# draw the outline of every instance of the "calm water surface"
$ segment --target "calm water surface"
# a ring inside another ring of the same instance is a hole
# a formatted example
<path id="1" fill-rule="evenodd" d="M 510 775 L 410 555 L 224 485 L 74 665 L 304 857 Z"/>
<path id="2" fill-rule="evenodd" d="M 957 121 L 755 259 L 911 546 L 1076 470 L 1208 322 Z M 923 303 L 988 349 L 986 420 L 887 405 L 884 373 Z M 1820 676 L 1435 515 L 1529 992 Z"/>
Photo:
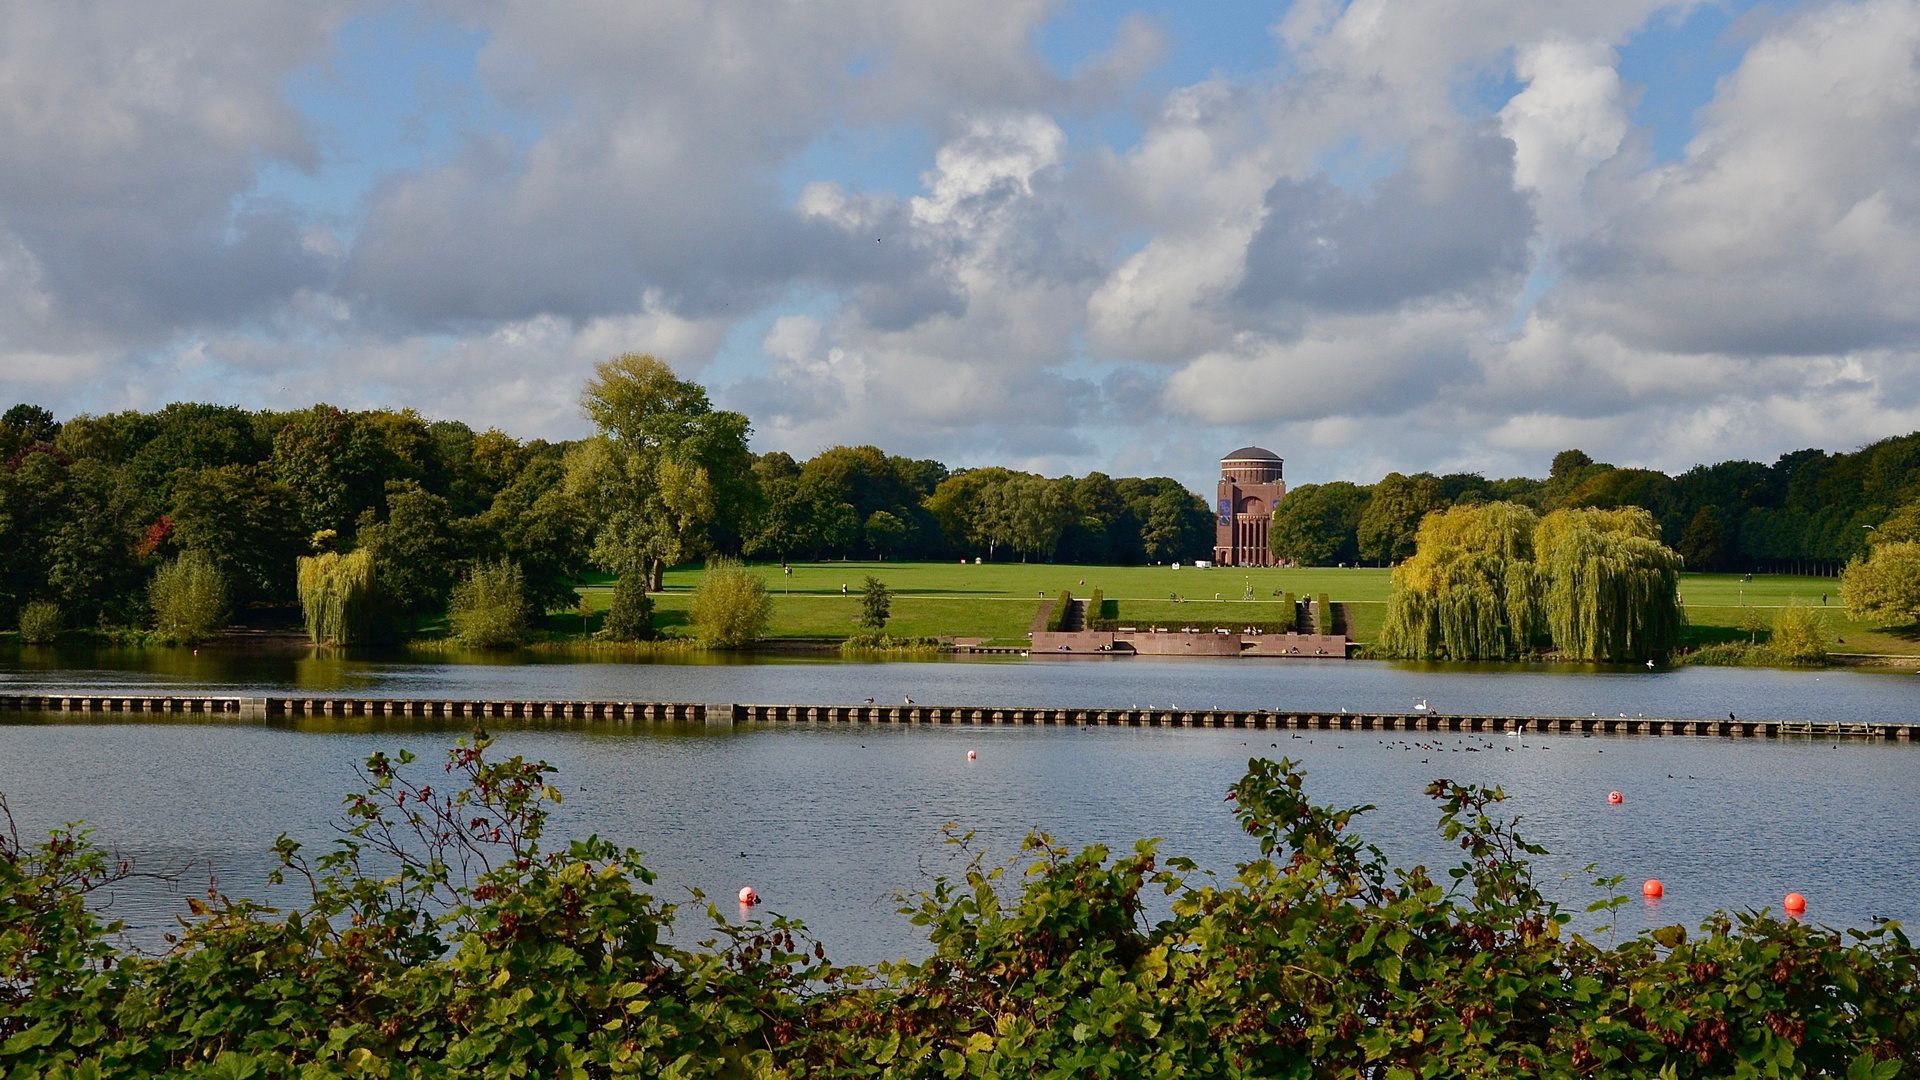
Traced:
<path id="1" fill-rule="evenodd" d="M 1846 670 L 1808 672 L 1694 667 L 1658 670 L 1537 665 L 1430 665 L 1330 660 L 975 659 L 925 663 L 852 663 L 771 658 L 717 663 L 711 658 L 651 663 L 514 662 L 424 663 L 382 658 L 348 659 L 316 651 L 224 651 L 208 648 L 196 657 L 187 650 L 131 650 L 78 654 L 32 649 L 0 657 L 0 693 L 72 690 L 451 697 L 483 699 L 578 699 L 855 704 L 869 697 L 895 704 L 908 695 L 921 704 L 1098 707 L 1280 708 L 1294 710 L 1406 711 L 1420 698 L 1449 713 L 1657 716 L 1671 718 L 1717 718 L 1732 712 L 1746 719 L 1901 721 L 1913 718 L 1920 698 L 1920 675 Z"/>
<path id="2" fill-rule="evenodd" d="M 941 825 L 978 830 L 980 842 L 1011 857 L 1028 829 L 1045 829 L 1064 842 L 1127 846 L 1144 835 L 1223 873 L 1253 853 L 1221 798 L 1255 754 L 1304 760 L 1312 794 L 1328 802 L 1377 804 L 1361 828 L 1399 861 L 1451 865 L 1455 854 L 1437 839 L 1422 787 L 1437 776 L 1503 785 L 1527 835 L 1554 852 L 1537 866 L 1554 896 L 1578 907 L 1595 897 L 1582 867 L 1667 883 L 1666 899 L 1623 908 L 1621 929 L 1696 920 L 1716 909 L 1775 907 L 1790 889 L 1810 896 L 1810 918 L 1843 926 L 1920 914 L 1920 749 L 1903 745 L 1572 736 L 1384 738 L 1377 735 L 1144 729 L 645 727 L 563 724 L 503 728 L 502 748 L 560 766 L 559 833 L 601 835 L 645 850 L 663 898 L 686 899 L 694 887 L 722 900 L 751 883 L 772 910 L 806 919 L 840 960 L 865 961 L 924 952 L 921 935 L 894 911 L 893 896 L 958 867 Z M 1403 710 L 1419 696 L 1448 712 L 1638 715 L 1851 720 L 1910 719 L 1920 684 L 1912 675 L 1695 669 L 1661 672 L 1478 671 L 1339 662 L 1107 662 L 440 665 L 212 655 L 153 659 L 124 654 L 116 668 L 27 656 L 0 670 L 0 693 L 54 686 L 416 695 L 808 702 L 914 699 L 923 703 Z M 138 941 L 152 945 L 213 873 L 225 892 L 289 904 L 299 896 L 264 886 L 268 847 L 278 833 L 323 846 L 365 755 L 405 747 L 434 762 L 459 729 L 380 721 L 277 724 L 69 722 L 19 717 L 0 725 L 0 784 L 26 832 L 81 818 L 142 866 L 183 870 L 180 886 L 124 885 L 110 901 Z M 1626 793 L 1624 806 L 1607 806 L 1608 790 Z"/>

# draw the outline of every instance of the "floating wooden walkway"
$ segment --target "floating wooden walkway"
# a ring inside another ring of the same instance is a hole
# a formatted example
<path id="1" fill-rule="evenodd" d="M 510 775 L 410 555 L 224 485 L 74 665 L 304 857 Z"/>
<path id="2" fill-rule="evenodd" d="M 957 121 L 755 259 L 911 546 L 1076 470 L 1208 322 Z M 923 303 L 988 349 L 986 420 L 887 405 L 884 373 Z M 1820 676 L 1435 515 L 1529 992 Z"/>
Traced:
<path id="1" fill-rule="evenodd" d="M 69 695 L 0 695 L 0 712 L 201 715 L 259 719 L 295 717 L 380 717 L 454 719 L 531 719 L 716 724 L 884 724 L 909 725 L 1159 727 L 1315 731 L 1641 735 L 1740 738 L 1836 738 L 1909 741 L 1920 739 L 1920 723 L 1833 723 L 1625 718 L 1331 713 L 1260 710 L 1088 709 L 941 706 L 729 704 L 601 701 L 520 701 L 392 698 Z"/>

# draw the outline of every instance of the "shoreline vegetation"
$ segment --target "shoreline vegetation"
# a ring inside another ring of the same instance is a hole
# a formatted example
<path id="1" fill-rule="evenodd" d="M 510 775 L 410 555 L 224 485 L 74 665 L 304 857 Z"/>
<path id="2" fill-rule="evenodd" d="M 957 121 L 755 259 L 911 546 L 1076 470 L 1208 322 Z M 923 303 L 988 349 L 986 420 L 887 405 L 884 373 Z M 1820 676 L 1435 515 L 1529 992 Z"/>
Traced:
<path id="1" fill-rule="evenodd" d="M 889 617 L 881 633 L 918 643 L 902 649 L 849 648 L 845 652 L 879 660 L 929 654 L 940 639 L 973 638 L 998 647 L 1023 645 L 1035 612 L 1064 588 L 1076 597 L 1101 593 L 1104 617 L 1097 624 L 1281 629 L 1294 623 L 1285 597 L 1337 597 L 1361 659 L 1386 659 L 1375 649 L 1392 588 L 1392 571 L 1372 568 L 1232 568 L 1108 567 L 1014 563 L 963 565 L 954 563 L 847 561 L 804 563 L 745 565 L 768 585 L 769 622 L 749 651 L 831 654 L 863 633 L 863 578 L 872 577 L 889 591 Z M 1908 667 L 1920 662 L 1920 633 L 1909 627 L 1885 627 L 1850 618 L 1837 603 L 1833 579 L 1681 573 L 1678 581 L 1687 619 L 1678 645 L 1663 663 L 1807 667 L 1808 661 L 1784 659 L 1767 650 L 1776 619 L 1794 607 L 1824 623 L 1830 631 L 1828 664 L 1852 667 Z M 590 574 L 577 585 L 579 603 L 530 618 L 524 646 L 496 652 L 499 658 L 572 655 L 608 659 L 681 655 L 701 649 L 689 602 L 705 570 L 696 565 L 667 569 L 661 592 L 647 594 L 652 638 L 622 641 L 602 636 L 617 589 L 610 574 Z M 62 628 L 48 644 L 68 648 L 165 648 L 165 635 L 152 629 Z M 310 647 L 305 635 L 285 617 L 250 627 L 211 634 L 200 648 Z M 462 659 L 484 654 L 454 639 L 443 615 L 422 619 L 419 634 L 400 646 L 420 658 Z M 0 643 L 24 644 L 19 634 L 0 631 Z M 1559 659 L 1549 650 L 1526 657 L 1543 663 Z"/>
<path id="2" fill-rule="evenodd" d="M 978 850 L 948 827 L 967 867 L 894 897 L 899 915 L 927 931 L 927 957 L 843 967 L 800 921 L 761 909 L 743 888 L 737 919 L 696 891 L 691 911 L 658 899 L 641 853 L 595 837 L 550 843 L 543 833 L 562 793 L 551 765 L 495 755 L 479 730 L 450 749 L 444 769 L 403 751 L 366 758 L 332 846 L 314 854 L 282 835 L 271 877 L 306 897 L 279 909 L 209 890 L 157 956 L 126 950 L 90 896 L 144 870 L 94 845 L 78 822 L 36 843 L 0 828 L 1 1072 L 57 1080 L 169 1077 L 250 1080 L 335 1077 L 574 1076 L 935 1079 L 968 1076 L 1370 1077 L 1471 1076 L 1670 1078 L 1773 1076 L 1888 1080 L 1920 1071 L 1920 957 L 1897 921 L 1842 931 L 1767 910 L 1712 914 L 1701 922 L 1623 934 L 1624 879 L 1591 867 L 1594 902 L 1573 912 L 1544 897 L 1528 861 L 1547 852 L 1522 837 L 1499 789 L 1436 779 L 1426 787 L 1443 836 L 1463 852 L 1455 867 L 1398 866 L 1363 837 L 1367 808 L 1314 804 L 1297 762 L 1253 758 L 1226 798 L 1259 853 L 1218 874 L 1145 838 L 1126 850 L 1068 846 L 1036 830 L 1009 859 Z M 1148 915 L 1148 896 L 1165 897 L 1166 916 Z"/>
<path id="3" fill-rule="evenodd" d="M 595 435 L 552 444 L 400 411 L 349 412 L 323 404 L 285 413 L 179 402 L 155 412 L 65 418 L 23 403 L 0 415 L 0 630 L 23 644 L 197 645 L 226 631 L 304 626 L 314 644 L 476 648 L 645 656 L 689 647 L 639 644 L 695 636 L 708 648 L 752 648 L 764 638 L 866 641 L 848 650 L 881 656 L 926 652 L 925 639 L 973 637 L 1001 646 L 1023 642 L 1037 600 L 1093 585 L 1092 624 L 1279 626 L 1297 621 L 1282 595 L 1339 600 L 1349 637 L 1379 655 L 1418 659 L 1821 664 L 1824 653 L 1900 655 L 1920 653 L 1920 432 L 1841 454 L 1797 450 L 1774 463 L 1724 462 L 1675 475 L 1598 463 L 1576 449 L 1557 454 L 1545 479 L 1390 473 L 1374 484 L 1299 484 L 1278 504 L 1270 533 L 1273 556 L 1294 569 L 1195 569 L 1214 552 L 1211 504 L 1169 477 L 1043 476 L 997 467 L 957 469 L 868 447 L 828 447 L 806 461 L 749 449 L 750 419 L 712 407 L 705 391 L 650 355 L 624 354 L 597 365 L 580 398 Z"/>

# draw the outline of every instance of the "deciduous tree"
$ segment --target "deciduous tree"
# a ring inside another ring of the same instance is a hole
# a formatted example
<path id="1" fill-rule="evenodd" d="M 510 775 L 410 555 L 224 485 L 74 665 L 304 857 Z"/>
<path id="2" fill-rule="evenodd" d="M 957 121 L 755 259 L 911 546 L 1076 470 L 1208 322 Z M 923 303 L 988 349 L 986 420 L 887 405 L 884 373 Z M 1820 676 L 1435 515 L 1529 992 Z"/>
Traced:
<path id="1" fill-rule="evenodd" d="M 1853 619 L 1891 625 L 1909 625 L 1920 621 L 1920 542 L 1892 541 L 1875 545 L 1866 559 L 1856 558 L 1845 567 L 1840 584 L 1841 599 Z"/>
<path id="2" fill-rule="evenodd" d="M 1332 483 L 1303 485 L 1290 491 L 1276 509 L 1269 530 L 1269 546 L 1276 558 L 1306 567 L 1358 562 L 1358 527 L 1368 501 L 1368 491 L 1349 482 L 1337 481 Z"/>
<path id="3" fill-rule="evenodd" d="M 1445 506 L 1438 483 L 1430 476 L 1409 477 L 1393 471 L 1374 485 L 1357 525 L 1357 551 L 1359 558 L 1381 564 L 1397 563 L 1413 554 L 1419 525 L 1426 514 Z"/>

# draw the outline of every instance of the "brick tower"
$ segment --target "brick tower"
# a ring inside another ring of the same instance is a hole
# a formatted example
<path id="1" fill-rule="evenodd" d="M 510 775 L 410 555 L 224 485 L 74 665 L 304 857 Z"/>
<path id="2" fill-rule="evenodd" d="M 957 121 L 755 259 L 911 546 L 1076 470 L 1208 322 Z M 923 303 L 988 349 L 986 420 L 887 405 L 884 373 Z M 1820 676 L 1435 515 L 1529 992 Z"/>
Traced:
<path id="1" fill-rule="evenodd" d="M 1283 459 L 1263 448 L 1245 447 L 1223 457 L 1216 506 L 1216 542 L 1213 561 L 1220 566 L 1269 566 L 1275 563 L 1268 546 L 1268 529 L 1274 511 L 1287 492 L 1282 476 Z"/>

